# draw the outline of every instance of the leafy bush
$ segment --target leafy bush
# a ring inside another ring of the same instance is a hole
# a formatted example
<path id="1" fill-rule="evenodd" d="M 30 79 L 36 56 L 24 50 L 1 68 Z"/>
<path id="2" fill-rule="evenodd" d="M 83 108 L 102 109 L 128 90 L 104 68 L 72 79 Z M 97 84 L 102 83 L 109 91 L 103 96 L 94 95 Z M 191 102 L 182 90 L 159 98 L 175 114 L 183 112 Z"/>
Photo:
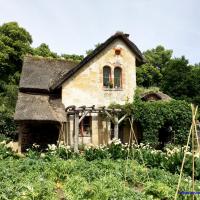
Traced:
<path id="1" fill-rule="evenodd" d="M 143 102 L 139 100 L 136 100 L 133 104 L 134 108 L 133 112 L 134 118 L 137 121 L 141 124 L 143 132 L 143 142 L 147 143 L 148 142 L 152 144 L 157 145 L 158 144 L 158 140 L 159 130 L 163 127 L 165 123 L 170 123 L 172 127 L 173 133 L 172 142 L 175 144 L 180 144 L 182 145 L 186 143 L 186 140 L 191 123 L 191 109 L 189 104 L 184 101 L 172 100 L 168 102 L 159 101 L 153 102 Z"/>
<path id="2" fill-rule="evenodd" d="M 153 149 L 149 144 L 145 145 L 142 143 L 139 145 L 134 144 L 129 147 L 127 145 L 123 145 L 119 140 L 114 139 L 108 146 L 94 147 L 86 148 L 83 155 L 87 161 L 89 161 L 109 158 L 114 160 L 119 159 L 133 159 L 146 166 L 150 168 L 158 168 L 166 170 L 172 173 L 180 173 L 180 169 L 184 154 L 186 150 L 185 147 L 177 147 L 172 145 L 170 148 L 166 147 L 164 151 L 158 150 Z M 187 176 L 191 176 L 192 172 L 192 159 L 191 152 L 187 149 L 187 161 L 184 166 L 184 172 Z M 195 178 L 200 180 L 200 155 L 196 153 L 195 158 Z"/>
<path id="3" fill-rule="evenodd" d="M 97 159 L 103 159 L 110 158 L 111 156 L 108 150 L 107 146 L 88 146 L 90 147 L 85 147 L 84 154 L 84 158 L 85 156 L 86 160 L 91 161 Z"/>
<path id="4" fill-rule="evenodd" d="M 5 140 L 1 142 L 0 143 L 0 161 L 7 158 L 14 157 L 14 154 L 10 148 L 6 147 L 6 141 Z"/>
<path id="5" fill-rule="evenodd" d="M 94 199 L 98 200 L 103 199 L 107 200 L 112 199 L 134 199 L 138 200 L 163 199 L 173 199 L 176 189 L 179 175 L 168 172 L 171 168 L 177 172 L 176 167 L 178 162 L 175 161 L 183 158 L 176 156 L 181 153 L 183 149 L 175 147 L 166 148 L 165 152 L 155 150 L 149 145 L 139 144 L 141 145 L 133 145 L 129 149 L 127 145 L 120 144 L 121 141 L 114 139 L 108 147 L 104 146 L 88 148 L 78 156 L 68 147 L 49 145 L 46 152 L 35 151 L 40 148 L 35 144 L 32 149 L 28 150 L 27 154 L 22 158 L 16 156 L 5 146 L 6 142 L 1 142 L 0 147 L 1 162 L 0 163 L 0 199 L 39 199 L 43 200 L 54 199 L 72 199 L 70 200 Z M 191 187 L 191 177 L 183 175 L 180 191 L 188 191 Z M 200 183 L 197 179 L 195 189 L 198 192 Z M 180 199 L 190 199 L 185 195 L 179 195 Z M 196 166 L 199 165 L 199 159 L 197 154 L 196 159 Z M 191 173 L 186 168 L 184 171 L 186 175 Z M 199 173 L 200 169 L 198 167 L 195 173 Z"/>

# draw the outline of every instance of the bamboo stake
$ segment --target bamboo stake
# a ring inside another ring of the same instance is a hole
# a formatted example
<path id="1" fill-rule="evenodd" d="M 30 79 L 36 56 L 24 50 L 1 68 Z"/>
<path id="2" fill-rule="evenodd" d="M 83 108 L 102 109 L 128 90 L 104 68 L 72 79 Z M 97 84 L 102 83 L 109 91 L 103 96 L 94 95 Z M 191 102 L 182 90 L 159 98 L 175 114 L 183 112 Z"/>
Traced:
<path id="1" fill-rule="evenodd" d="M 186 154 L 188 147 L 191 135 L 193 127 L 193 116 L 195 120 L 197 112 L 197 106 L 194 113 L 193 108 L 192 111 L 192 122 L 189 133 L 187 141 L 186 149 L 184 153 L 183 161 L 182 162 L 181 169 L 178 182 L 177 189 L 176 191 L 174 200 L 178 199 L 177 198 L 180 185 L 183 171 L 183 169 L 186 157 Z M 191 106 L 192 108 L 192 105 Z"/>
<path id="2" fill-rule="evenodd" d="M 130 121 L 130 117 L 129 120 L 131 126 L 131 130 L 137 145 L 138 145 L 138 141 L 135 134 L 133 127 L 133 118 L 132 116 Z M 145 163 L 141 152 L 139 148 L 139 152 L 143 163 L 145 166 Z M 148 180 L 150 180 L 149 175 L 147 170 L 147 174 Z"/>
<path id="3" fill-rule="evenodd" d="M 125 173 L 124 187 L 125 190 L 125 188 L 126 178 L 128 166 L 128 160 L 130 151 L 131 137 L 131 130 L 130 128 L 129 136 L 128 149 L 127 157 L 126 160 Z"/>
<path id="4" fill-rule="evenodd" d="M 197 129 L 196 120 L 194 119 L 195 124 L 194 129 L 197 142 L 197 152 L 200 153 L 200 146 L 198 136 Z M 198 106 L 196 107 L 197 109 L 198 111 Z"/>
<path id="5" fill-rule="evenodd" d="M 197 131 L 196 124 L 196 116 L 193 115 L 193 133 L 192 148 L 193 149 L 192 156 L 193 156 L 192 161 L 192 184 L 193 196 L 193 200 L 194 200 L 195 184 L 195 176 L 194 178 L 195 172 L 195 146 L 194 141 L 195 143 L 195 138 L 194 138 L 196 135 L 197 145 L 197 151 L 199 154 L 198 150 L 199 152 L 199 143 Z M 193 110 L 193 114 L 194 112 L 195 107 L 193 106 L 192 105 Z M 196 108 L 198 111 L 198 106 Z"/>
<path id="6" fill-rule="evenodd" d="M 194 162 L 194 133 L 192 133 L 192 190 L 193 194 L 192 199 L 194 200 L 194 194 L 195 188 L 194 190 L 195 182 L 194 173 L 195 169 Z"/>

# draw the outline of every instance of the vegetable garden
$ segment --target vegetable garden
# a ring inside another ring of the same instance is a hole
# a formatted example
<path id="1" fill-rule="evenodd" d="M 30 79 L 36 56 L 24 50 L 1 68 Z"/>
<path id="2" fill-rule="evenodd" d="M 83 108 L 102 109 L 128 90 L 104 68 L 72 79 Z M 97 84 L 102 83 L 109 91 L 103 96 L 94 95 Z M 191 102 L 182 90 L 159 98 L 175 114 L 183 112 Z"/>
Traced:
<path id="1" fill-rule="evenodd" d="M 166 147 L 164 151 L 154 150 L 148 145 L 141 144 L 139 145 L 133 144 L 129 149 L 127 145 L 121 144 L 119 140 L 114 140 L 107 146 L 100 146 L 96 147 L 92 146 L 85 148 L 85 150 L 79 154 L 74 153 L 70 148 L 63 145 L 56 146 L 54 145 L 49 145 L 48 149 L 44 152 L 37 151 L 38 146 L 33 144 L 33 148 L 28 150 L 26 154 L 22 156 L 16 154 L 6 147 L 6 142 L 5 140 L 0 143 L 0 199 L 70 199 L 74 200 L 81 199 L 134 199 L 138 200 L 147 199 L 173 199 L 176 189 L 182 160 L 185 147 L 176 147 L 170 146 Z M 189 156 L 181 184 L 180 191 L 190 191 L 192 182 L 191 177 L 191 161 Z M 195 176 L 196 178 L 196 191 L 200 191 L 200 160 L 199 155 L 196 155 L 195 164 L 197 168 Z M 179 195 L 178 199 L 191 199 L 191 195 Z M 194 198 L 199 199 L 198 194 Z"/>

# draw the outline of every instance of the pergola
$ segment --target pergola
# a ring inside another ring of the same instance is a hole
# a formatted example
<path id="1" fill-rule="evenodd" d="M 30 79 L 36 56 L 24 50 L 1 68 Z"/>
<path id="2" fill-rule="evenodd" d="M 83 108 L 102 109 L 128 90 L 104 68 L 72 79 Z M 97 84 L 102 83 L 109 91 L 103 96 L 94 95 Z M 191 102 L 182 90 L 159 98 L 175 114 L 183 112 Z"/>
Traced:
<path id="1" fill-rule="evenodd" d="M 74 116 L 74 151 L 77 152 L 78 152 L 79 137 L 79 125 L 81 122 L 88 114 L 93 113 L 99 113 L 106 114 L 109 119 L 113 122 L 114 126 L 114 137 L 118 139 L 119 132 L 118 128 L 120 123 L 128 116 L 127 114 L 123 115 L 119 120 L 119 115 L 122 111 L 121 109 L 117 109 L 113 108 L 114 109 L 108 108 L 104 107 L 106 106 L 96 108 L 95 105 L 89 107 L 87 106 L 83 106 L 77 107 L 74 105 L 70 105 L 72 106 L 68 106 L 65 110 L 68 118 L 70 115 Z"/>

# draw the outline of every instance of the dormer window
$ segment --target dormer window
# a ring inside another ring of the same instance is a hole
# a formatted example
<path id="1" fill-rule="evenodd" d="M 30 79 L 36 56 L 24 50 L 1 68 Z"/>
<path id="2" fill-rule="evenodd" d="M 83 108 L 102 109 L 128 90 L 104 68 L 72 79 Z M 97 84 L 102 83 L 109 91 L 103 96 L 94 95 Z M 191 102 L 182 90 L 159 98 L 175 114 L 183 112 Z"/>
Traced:
<path id="1" fill-rule="evenodd" d="M 103 86 L 109 88 L 107 87 L 111 87 L 112 82 L 111 81 L 111 68 L 108 66 L 104 66 L 103 69 Z"/>
<path id="2" fill-rule="evenodd" d="M 114 72 L 114 88 L 121 88 L 122 86 L 122 69 L 119 67 L 115 67 Z"/>

